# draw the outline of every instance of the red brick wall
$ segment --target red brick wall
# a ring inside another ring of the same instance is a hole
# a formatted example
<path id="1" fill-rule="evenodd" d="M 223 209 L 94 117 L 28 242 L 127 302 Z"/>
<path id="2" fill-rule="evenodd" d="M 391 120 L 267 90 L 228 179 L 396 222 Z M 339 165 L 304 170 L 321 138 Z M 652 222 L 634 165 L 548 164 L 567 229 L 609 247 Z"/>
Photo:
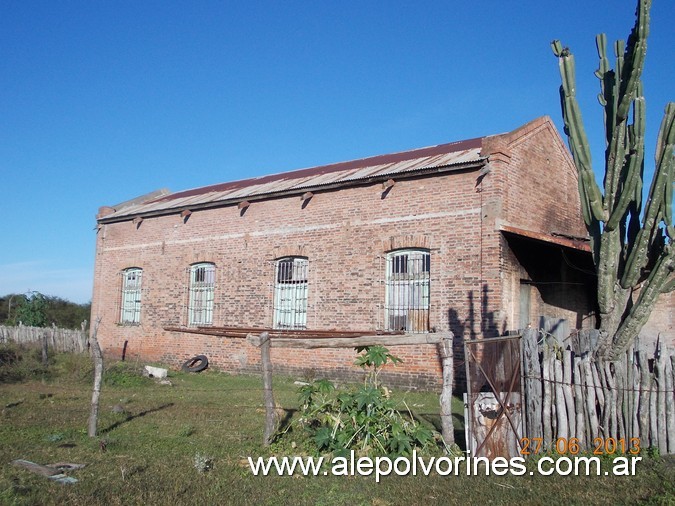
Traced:
<path id="1" fill-rule="evenodd" d="M 490 166 L 502 176 L 497 180 L 493 205 L 501 210 L 494 221 L 494 227 L 507 226 L 548 235 L 555 233 L 581 237 L 587 235 L 581 216 L 578 190 L 577 173 L 566 147 L 549 118 L 541 117 L 508 134 L 486 138 L 483 151 L 490 156 Z M 529 278 L 523 267 L 510 249 L 509 242 L 502 236 L 500 242 L 499 282 L 501 286 L 502 304 L 500 319 L 502 330 L 517 329 L 520 323 L 520 280 Z M 545 302 L 537 285 L 532 285 L 531 296 L 531 319 L 533 326 L 538 324 L 537 317 L 542 315 L 567 319 L 572 328 L 583 321 L 584 326 L 592 325 L 589 319 L 583 320 L 591 305 L 583 289 L 575 293 L 566 285 L 560 285 L 560 290 L 567 292 L 565 297 L 575 299 L 565 307 Z M 562 262 L 555 275 L 565 282 L 567 267 Z M 549 249 L 532 242 L 532 249 L 539 248 L 542 255 L 550 254 Z"/>
<path id="2" fill-rule="evenodd" d="M 578 189 L 577 173 L 570 155 L 561 138 L 548 118 L 540 118 L 508 134 L 510 160 L 504 192 L 506 202 L 503 219 L 504 223 L 523 229 L 548 233 L 562 233 L 574 236 L 586 236 L 587 232 L 581 216 Z"/>
<path id="3" fill-rule="evenodd" d="M 398 181 L 384 199 L 381 184 L 317 193 L 303 210 L 299 196 L 253 202 L 243 215 L 235 206 L 193 212 L 185 224 L 178 215 L 147 218 L 138 226 L 130 221 L 103 225 L 98 234 L 95 282 L 92 317 L 102 317 L 99 334 L 103 347 L 119 355 L 126 340 L 128 354 L 177 365 L 194 354 L 206 353 L 214 366 L 231 371 L 251 370 L 258 366 L 257 352 L 241 342 L 214 337 L 163 331 L 162 326 L 187 324 L 188 266 L 196 261 L 212 261 L 216 266 L 214 325 L 272 326 L 274 259 L 293 253 L 309 257 L 309 295 L 307 325 L 309 329 L 382 330 L 384 315 L 384 255 L 394 247 L 428 247 L 431 252 L 431 326 L 440 331 L 467 320 L 470 313 L 467 294 L 474 291 L 477 302 L 480 276 L 480 195 L 475 191 L 476 171 L 465 171 L 441 176 Z M 326 368 L 351 372 L 354 350 L 273 350 L 276 369 Z M 440 364 L 434 345 L 397 349 L 406 364 L 396 368 L 393 378 L 402 383 L 433 384 L 440 380 Z M 119 326 L 120 270 L 129 267 L 143 268 L 142 323 L 138 326 Z M 455 310 L 458 318 L 450 319 L 449 309 Z"/>
<path id="4" fill-rule="evenodd" d="M 534 231 L 585 234 L 579 226 L 576 177 L 564 148 L 549 122 L 541 118 L 510 134 L 486 139 L 484 152 L 490 155 L 491 172 L 477 186 L 478 170 L 468 170 L 436 176 L 399 180 L 385 197 L 380 183 L 316 193 L 304 208 L 299 195 L 254 202 L 242 213 L 235 205 L 193 212 L 185 222 L 178 214 L 144 219 L 139 225 L 129 221 L 103 225 L 98 232 L 92 319 L 101 318 L 99 337 L 108 354 L 119 357 L 126 341 L 128 354 L 177 366 L 192 355 L 206 353 L 214 367 L 233 372 L 252 371 L 259 367 L 259 351 L 238 340 L 164 331 L 163 326 L 187 324 L 188 268 L 193 262 L 208 261 L 216 264 L 214 326 L 272 326 L 274 259 L 289 255 L 301 255 L 309 258 L 308 329 L 374 330 L 384 328 L 384 254 L 399 247 L 425 247 L 431 252 L 431 327 L 455 332 L 459 360 L 462 339 L 494 335 L 514 326 L 513 274 L 517 269 L 500 229 L 502 222 Z M 272 350 L 276 370 L 297 374 L 302 370 L 328 371 L 333 377 L 360 374 L 353 366 L 354 350 Z M 434 345 L 422 345 L 393 349 L 405 362 L 389 371 L 389 380 L 400 385 L 434 386 L 440 383 L 440 361 Z M 119 326 L 120 271 L 135 266 L 144 269 L 141 322 L 139 326 Z"/>

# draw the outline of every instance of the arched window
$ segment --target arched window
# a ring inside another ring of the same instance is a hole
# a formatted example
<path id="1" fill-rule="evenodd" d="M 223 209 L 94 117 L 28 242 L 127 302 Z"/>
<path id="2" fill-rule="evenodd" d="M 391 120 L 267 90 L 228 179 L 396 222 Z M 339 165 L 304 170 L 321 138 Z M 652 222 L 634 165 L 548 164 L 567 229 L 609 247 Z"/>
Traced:
<path id="1" fill-rule="evenodd" d="M 191 266 L 190 271 L 189 302 L 188 309 L 189 325 L 211 325 L 213 322 L 213 314 L 215 283 L 215 265 L 211 263 L 199 263 Z"/>
<path id="2" fill-rule="evenodd" d="M 128 268 L 122 271 L 121 309 L 120 318 L 120 323 L 125 324 L 140 324 L 141 302 L 142 269 L 134 267 L 135 268 Z"/>
<path id="3" fill-rule="evenodd" d="M 394 251 L 387 254 L 386 265 L 385 324 L 386 330 L 418 333 L 429 332 L 430 276 L 430 254 L 428 250 L 408 249 Z"/>
<path id="4" fill-rule="evenodd" d="M 275 270 L 274 315 L 274 328 L 281 329 L 306 329 L 307 321 L 308 277 L 308 259 L 300 257 L 286 257 L 276 261 Z"/>

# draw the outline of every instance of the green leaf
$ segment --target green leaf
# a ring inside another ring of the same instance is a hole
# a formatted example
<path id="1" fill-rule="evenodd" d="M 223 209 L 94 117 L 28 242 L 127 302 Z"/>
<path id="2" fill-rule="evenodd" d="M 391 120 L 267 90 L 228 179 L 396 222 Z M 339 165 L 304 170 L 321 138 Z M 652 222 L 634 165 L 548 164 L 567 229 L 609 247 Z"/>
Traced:
<path id="1" fill-rule="evenodd" d="M 332 435 L 332 430 L 328 427 L 323 427 L 316 431 L 314 438 L 315 442 L 320 449 L 329 448 L 333 440 Z"/>
<path id="2" fill-rule="evenodd" d="M 393 435 L 389 442 L 389 448 L 394 454 L 399 455 L 404 455 L 412 452 L 411 441 L 410 437 L 404 433 L 398 433 Z"/>
<path id="3" fill-rule="evenodd" d="M 314 381 L 314 385 L 317 391 L 326 394 L 331 392 L 336 389 L 335 388 L 333 384 L 333 383 L 326 379 L 322 379 L 320 380 L 316 380 Z"/>
<path id="4" fill-rule="evenodd" d="M 430 430 L 425 427 L 420 425 L 416 425 L 413 435 L 414 439 L 422 446 L 424 446 L 428 443 L 433 440 L 433 434 Z"/>
<path id="5" fill-rule="evenodd" d="M 357 408 L 362 409 L 367 406 L 378 402 L 382 397 L 381 391 L 379 389 L 371 387 L 364 387 L 355 393 L 354 397 L 357 403 Z"/>

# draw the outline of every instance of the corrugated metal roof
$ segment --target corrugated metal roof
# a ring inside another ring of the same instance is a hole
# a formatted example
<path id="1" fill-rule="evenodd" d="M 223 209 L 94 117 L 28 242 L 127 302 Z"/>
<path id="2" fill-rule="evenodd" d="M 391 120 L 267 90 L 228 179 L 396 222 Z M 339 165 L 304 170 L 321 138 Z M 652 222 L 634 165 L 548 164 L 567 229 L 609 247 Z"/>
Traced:
<path id="1" fill-rule="evenodd" d="M 131 205 L 126 205 L 98 218 L 101 222 L 127 219 L 134 216 L 164 214 L 184 209 L 213 205 L 220 202 L 225 203 L 278 194 L 315 189 L 332 185 L 348 185 L 375 178 L 393 177 L 399 174 L 407 174 L 436 168 L 469 165 L 482 161 L 480 154 L 482 138 L 468 140 L 386 155 L 378 156 L 345 162 L 214 185 L 152 197 L 140 202 L 136 198 Z"/>

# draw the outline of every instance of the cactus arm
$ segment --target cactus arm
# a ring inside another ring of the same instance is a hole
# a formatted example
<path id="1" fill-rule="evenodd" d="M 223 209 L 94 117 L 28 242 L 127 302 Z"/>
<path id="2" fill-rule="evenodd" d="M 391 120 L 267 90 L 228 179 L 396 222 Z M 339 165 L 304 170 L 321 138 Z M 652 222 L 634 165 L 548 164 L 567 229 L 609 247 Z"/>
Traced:
<path id="1" fill-rule="evenodd" d="M 627 317 L 623 320 L 614 337 L 610 355 L 610 359 L 615 360 L 623 353 L 628 345 L 638 334 L 648 319 L 652 309 L 660 294 L 665 292 L 667 288 L 671 289 L 674 283 L 675 261 L 675 249 L 666 245 L 665 252 L 659 258 L 656 264 L 643 284 L 637 300 L 631 309 Z"/>
<path id="2" fill-rule="evenodd" d="M 614 47 L 616 66 L 613 91 L 603 78 L 601 86 L 605 99 L 605 126 L 609 140 L 606 152 L 606 166 L 604 196 L 604 208 L 606 213 L 614 215 L 614 219 L 609 218 L 605 226 L 613 229 L 624 216 L 627 203 L 626 199 L 617 207 L 616 202 L 623 192 L 621 184 L 625 159 L 627 137 L 626 124 L 631 104 L 641 93 L 641 76 L 646 53 L 646 40 L 649 29 L 649 11 L 651 0 L 640 0 L 637 10 L 636 20 L 625 50 L 623 41 L 617 41 Z M 598 73 L 604 72 L 603 77 L 608 75 L 608 64 L 606 54 L 606 41 L 604 36 L 597 36 L 596 41 L 600 62 Z M 615 100 L 608 100 L 611 96 Z M 611 111 L 606 110 L 611 107 Z"/>
<path id="3" fill-rule="evenodd" d="M 626 256 L 628 256 L 633 248 L 637 241 L 637 236 L 642 227 L 641 219 L 642 203 L 642 196 L 644 176 L 644 143 L 640 144 L 633 144 L 640 147 L 642 160 L 640 164 L 638 173 L 634 175 L 637 177 L 634 189 L 634 195 L 632 201 L 628 207 L 629 215 L 627 229 L 627 238 L 626 243 L 628 246 L 628 252 Z M 641 106 L 644 107 L 644 97 L 641 97 Z M 638 121 L 637 119 L 633 121 L 637 128 Z"/>
<path id="4" fill-rule="evenodd" d="M 627 55 L 627 59 L 631 63 L 624 66 L 621 72 L 621 85 L 617 110 L 617 122 L 621 121 L 628 117 L 629 110 L 638 85 L 644 64 L 647 44 L 646 44 L 649 31 L 649 12 L 651 5 L 651 0 L 640 0 L 636 12 L 636 21 L 628 40 Z"/>
<path id="5" fill-rule="evenodd" d="M 628 135 L 626 121 L 623 121 L 614 128 L 615 133 L 609 146 L 606 153 L 606 165 L 604 209 L 607 217 L 605 227 L 617 228 L 618 223 L 610 220 L 611 216 L 616 210 L 617 198 L 623 193 L 623 189 L 620 184 L 623 177 L 624 165 L 626 161 L 626 154 L 627 148 L 626 143 Z"/>
<path id="6" fill-rule="evenodd" d="M 615 72 L 610 68 L 606 50 L 606 35 L 602 33 L 596 36 L 596 44 L 599 60 L 599 66 L 595 73 L 600 82 L 601 92 L 598 97 L 600 103 L 603 107 L 606 142 L 606 147 L 610 145 L 613 131 L 611 127 L 615 122 L 616 99 L 612 94 L 615 84 Z"/>
<path id="7" fill-rule="evenodd" d="M 640 96 L 635 99 L 633 113 L 634 111 L 633 125 L 628 128 L 628 151 L 630 155 L 625 175 L 625 180 L 618 199 L 605 225 L 607 229 L 615 229 L 622 222 L 627 212 L 631 202 L 636 198 L 636 189 L 641 186 L 640 182 L 644 164 L 645 109 L 645 104 L 644 97 Z"/>
<path id="8" fill-rule="evenodd" d="M 591 227 L 593 219 L 603 221 L 605 214 L 603 208 L 602 195 L 596 181 L 592 170 L 591 157 L 588 139 L 586 135 L 578 102 L 576 98 L 574 57 L 568 50 L 562 49 L 559 41 L 554 41 L 552 45 L 554 53 L 559 57 L 559 67 L 562 80 L 561 95 L 561 103 L 563 111 L 563 119 L 571 150 L 579 176 L 580 193 L 586 197 L 582 203 L 584 207 L 584 217 L 587 227 Z"/>
<path id="9" fill-rule="evenodd" d="M 605 73 L 606 78 L 601 81 L 601 88 L 606 97 L 605 118 L 605 128 L 608 139 L 605 154 L 604 201 L 604 210 L 608 215 L 613 212 L 617 195 L 619 191 L 625 159 L 627 131 L 627 119 L 619 119 L 616 115 L 618 104 L 621 81 L 615 76 L 621 76 L 624 65 L 624 42 L 619 40 L 614 44 L 614 52 L 616 60 L 616 71 Z M 600 68 L 608 67 L 606 55 L 599 52 L 601 63 Z M 606 50 L 603 43 L 602 50 Z"/>
<path id="10" fill-rule="evenodd" d="M 673 211 L 672 207 L 673 197 L 673 189 L 675 170 L 675 103 L 672 102 L 667 104 L 659 133 L 657 141 L 656 156 L 656 163 L 658 168 L 664 166 L 664 172 L 666 176 L 665 186 L 664 207 L 664 219 L 667 229 L 666 229 L 670 239 L 675 241 L 675 234 L 673 234 Z"/>
<path id="11" fill-rule="evenodd" d="M 645 215 L 642 228 L 637 235 L 636 243 L 628 257 L 624 274 L 621 280 L 621 286 L 626 287 L 635 285 L 640 278 L 642 269 L 647 265 L 649 258 L 649 252 L 654 239 L 659 232 L 662 218 L 665 222 L 667 232 L 672 226 L 672 193 L 673 177 L 675 170 L 675 163 L 673 159 L 675 140 L 675 103 L 669 103 L 660 127 L 657 144 L 656 163 L 656 172 L 653 178 L 645 211 Z"/>

